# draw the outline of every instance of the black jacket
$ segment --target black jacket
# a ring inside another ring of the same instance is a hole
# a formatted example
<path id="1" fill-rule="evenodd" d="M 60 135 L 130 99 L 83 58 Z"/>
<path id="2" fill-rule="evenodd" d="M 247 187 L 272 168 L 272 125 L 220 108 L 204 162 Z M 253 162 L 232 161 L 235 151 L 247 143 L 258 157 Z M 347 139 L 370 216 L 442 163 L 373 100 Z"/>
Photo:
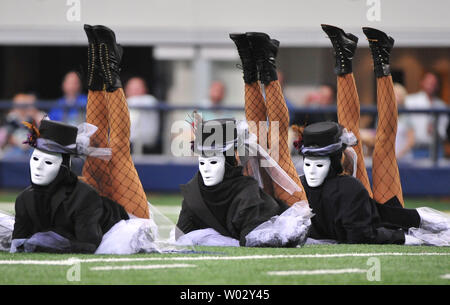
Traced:
<path id="1" fill-rule="evenodd" d="M 302 183 L 306 192 L 309 204 L 315 216 L 311 218 L 312 223 L 309 236 L 316 239 L 332 239 L 342 243 L 394 244 L 404 244 L 404 233 L 401 229 L 417 226 L 420 222 L 420 218 L 416 210 L 403 209 L 400 204 L 394 200 L 384 204 L 380 204 L 373 200 L 361 182 L 352 176 L 338 176 L 327 178 L 321 186 L 314 188 L 308 187 L 305 177 L 300 176 Z"/>
<path id="2" fill-rule="evenodd" d="M 37 232 L 48 231 L 52 231 L 70 240 L 71 244 L 71 248 L 69 252 L 78 253 L 94 253 L 101 241 L 104 234 L 115 224 L 121 220 L 130 218 L 123 207 L 113 201 L 101 196 L 91 186 L 79 180 L 74 185 L 63 185 L 59 187 L 51 199 L 51 228 L 43 228 L 40 220 L 36 212 L 33 186 L 30 186 L 20 193 L 16 200 L 15 207 L 15 224 L 12 239 L 27 239 Z"/>
<path id="3" fill-rule="evenodd" d="M 231 203 L 225 216 L 226 226 L 223 226 L 213 214 L 203 200 L 200 192 L 198 180 L 202 178 L 198 173 L 186 184 L 180 186 L 184 199 L 178 221 L 177 227 L 185 234 L 198 229 L 213 228 L 222 235 L 231 237 L 239 240 L 241 246 L 245 246 L 245 236 L 256 227 L 269 219 L 273 216 L 278 215 L 288 208 L 286 204 L 277 201 L 260 189 L 257 181 L 250 177 L 240 187 L 238 192 L 234 194 Z"/>

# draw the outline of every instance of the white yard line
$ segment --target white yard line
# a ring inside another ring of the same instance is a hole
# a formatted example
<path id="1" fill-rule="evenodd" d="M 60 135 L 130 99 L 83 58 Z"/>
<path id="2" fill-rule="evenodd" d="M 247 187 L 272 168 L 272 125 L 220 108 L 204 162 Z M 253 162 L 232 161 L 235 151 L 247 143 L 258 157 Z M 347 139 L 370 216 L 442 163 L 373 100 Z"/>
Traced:
<path id="1" fill-rule="evenodd" d="M 450 279 L 450 274 L 444 274 L 446 275 L 442 275 L 441 278 L 444 279 Z"/>
<path id="2" fill-rule="evenodd" d="M 107 266 L 91 267 L 90 270 L 95 271 L 100 271 L 119 270 L 138 270 L 159 269 L 178 268 L 182 268 L 197 267 L 196 265 L 188 264 L 168 264 L 164 265 L 136 265 L 114 266 Z"/>
<path id="3" fill-rule="evenodd" d="M 316 275 L 335 274 L 356 273 L 365 273 L 368 271 L 366 270 L 353 268 L 351 269 L 329 269 L 307 270 L 300 270 L 278 271 L 274 271 L 266 272 L 270 275 L 284 276 L 297 275 Z"/>
<path id="4" fill-rule="evenodd" d="M 385 252 L 373 253 L 347 253 L 325 254 L 309 254 L 287 255 L 261 255 L 239 256 L 185 256 L 179 257 L 175 256 L 163 257 L 143 257 L 135 258 L 131 257 L 97 258 L 80 259 L 76 258 L 72 258 L 64 260 L 0 260 L 0 265 L 72 265 L 77 262 L 84 263 L 94 263 L 129 262 L 160 261 L 209 261 L 213 260 L 220 261 L 245 260 L 274 259 L 285 259 L 330 258 L 353 257 L 365 257 L 388 256 L 449 256 L 450 253 L 428 252 L 417 253 Z"/>

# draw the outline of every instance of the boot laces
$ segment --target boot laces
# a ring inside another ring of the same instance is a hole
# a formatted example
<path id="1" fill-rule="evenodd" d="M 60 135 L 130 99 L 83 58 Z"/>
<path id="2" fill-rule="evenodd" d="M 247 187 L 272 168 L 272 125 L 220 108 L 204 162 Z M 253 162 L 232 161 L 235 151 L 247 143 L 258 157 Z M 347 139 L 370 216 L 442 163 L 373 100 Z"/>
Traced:
<path id="1" fill-rule="evenodd" d="M 338 40 L 337 36 L 332 36 L 334 37 L 329 37 L 331 41 L 334 48 L 334 54 L 336 58 L 338 65 L 342 67 L 346 67 L 345 66 L 344 56 L 341 43 Z"/>
<path id="2" fill-rule="evenodd" d="M 388 54 L 387 50 L 378 44 L 377 41 L 371 40 L 369 40 L 370 47 L 372 56 L 375 62 L 379 64 L 387 64 L 388 62 Z"/>

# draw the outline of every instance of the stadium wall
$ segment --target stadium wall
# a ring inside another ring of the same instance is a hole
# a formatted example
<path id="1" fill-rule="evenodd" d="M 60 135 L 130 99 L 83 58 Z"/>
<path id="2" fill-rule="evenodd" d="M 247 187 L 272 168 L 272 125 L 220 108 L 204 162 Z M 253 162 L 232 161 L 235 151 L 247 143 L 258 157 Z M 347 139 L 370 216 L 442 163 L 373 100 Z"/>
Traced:
<path id="1" fill-rule="evenodd" d="M 441 197 L 450 196 L 450 166 L 444 166 L 422 167 L 410 165 L 400 166 L 400 174 L 402 178 L 402 186 L 405 197 L 428 197 L 426 196 Z M 157 192 L 179 192 L 179 184 L 185 184 L 192 178 L 197 169 L 197 165 L 192 163 L 185 164 L 136 162 L 136 168 L 146 191 Z M 26 187 L 30 184 L 29 171 L 29 163 L 24 161 L 0 161 L 0 189 L 22 189 Z M 369 178 L 371 175 L 371 168 L 368 168 Z"/>
<path id="2" fill-rule="evenodd" d="M 9 1 L 1 0 L 0 5 L 0 44 L 85 44 L 85 35 L 81 27 L 82 23 L 95 24 L 105 24 L 115 29 L 123 45 L 151 44 L 156 45 L 178 45 L 233 44 L 226 38 L 229 32 L 250 31 L 260 31 L 269 32 L 283 42 L 283 46 L 329 46 L 329 41 L 324 39 L 319 24 L 324 23 L 337 24 L 351 32 L 360 31 L 361 26 L 379 24 L 396 39 L 396 46 L 448 46 L 450 42 L 447 38 L 450 30 L 450 20 L 442 13 L 450 10 L 449 0 L 433 0 L 431 6 L 430 1 L 416 0 L 378 1 L 354 0 L 323 0 L 319 1 L 299 0 L 284 0 L 268 3 L 258 0 L 230 0 L 226 1 L 212 0 L 138 0 L 122 1 L 100 0 L 93 1 L 85 0 L 62 1 L 58 0 L 19 0 Z M 368 45 L 364 38 L 359 45 Z M 378 13 L 372 17 L 375 8 Z M 119 16 L 112 12 L 120 12 Z"/>

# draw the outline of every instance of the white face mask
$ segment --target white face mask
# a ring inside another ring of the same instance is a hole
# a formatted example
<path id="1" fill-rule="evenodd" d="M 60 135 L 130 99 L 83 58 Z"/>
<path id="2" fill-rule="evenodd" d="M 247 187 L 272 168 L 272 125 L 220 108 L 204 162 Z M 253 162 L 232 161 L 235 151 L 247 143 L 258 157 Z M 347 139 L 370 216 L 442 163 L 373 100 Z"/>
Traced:
<path id="1" fill-rule="evenodd" d="M 303 166 L 305 176 L 308 186 L 312 187 L 316 187 L 321 186 L 328 174 L 330 168 L 331 162 L 329 157 L 304 157 Z"/>
<path id="2" fill-rule="evenodd" d="M 213 157 L 199 157 L 199 169 L 203 179 L 205 186 L 213 186 L 218 184 L 223 181 L 225 170 L 225 156 L 215 156 Z"/>
<path id="3" fill-rule="evenodd" d="M 59 171 L 63 159 L 61 154 L 57 153 L 49 153 L 41 151 L 42 150 L 35 149 L 30 159 L 30 163 L 31 179 L 34 184 L 38 185 L 45 186 L 51 183 L 56 177 Z"/>

